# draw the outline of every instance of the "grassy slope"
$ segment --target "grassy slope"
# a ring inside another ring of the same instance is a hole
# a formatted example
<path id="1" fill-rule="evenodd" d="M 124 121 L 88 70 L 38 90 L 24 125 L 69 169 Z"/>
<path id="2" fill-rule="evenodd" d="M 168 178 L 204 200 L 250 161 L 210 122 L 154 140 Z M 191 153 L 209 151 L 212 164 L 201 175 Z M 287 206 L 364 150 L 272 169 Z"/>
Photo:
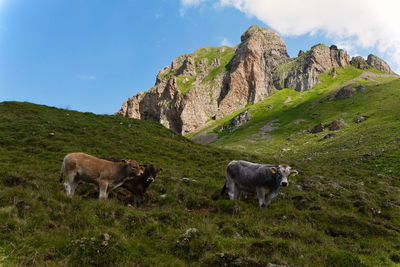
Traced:
<path id="1" fill-rule="evenodd" d="M 359 76 L 363 71 L 350 67 L 343 69 L 338 69 L 338 77 L 333 78 L 328 74 L 320 75 L 321 83 L 317 85 L 310 91 L 302 92 L 286 89 L 280 91 L 265 101 L 249 107 L 252 120 L 243 127 L 231 134 L 224 133 L 220 136 L 229 135 L 215 144 L 220 147 L 243 150 L 244 146 L 248 152 L 273 154 L 280 158 L 289 159 L 306 160 L 312 158 L 322 163 L 334 159 L 341 163 L 345 161 L 352 165 L 356 162 L 360 167 L 370 169 L 382 173 L 399 173 L 400 167 L 392 161 L 399 155 L 397 143 L 398 133 L 400 129 L 399 120 L 400 106 L 398 105 L 400 98 L 400 79 L 377 77 L 376 81 L 360 80 L 348 86 L 353 88 L 362 83 L 367 86 L 367 90 L 355 93 L 353 98 L 338 100 L 329 100 L 329 95 L 346 82 Z M 331 132 L 326 129 L 323 133 L 313 134 L 306 132 L 318 123 L 327 124 L 338 118 L 343 118 L 346 123 L 345 129 L 338 131 L 335 138 L 323 139 L 324 136 Z M 259 129 L 267 123 L 274 120 L 280 124 L 279 128 L 269 133 L 269 138 L 255 137 Z M 365 122 L 358 124 L 353 121 L 361 115 L 370 116 Z M 282 104 L 289 95 L 293 101 L 286 105 Z M 369 154 L 368 159 L 359 160 L 364 154 Z M 272 105 L 274 109 L 268 110 L 267 105 Z M 304 120 L 299 123 L 294 122 L 299 119 Z M 225 122 L 221 120 L 220 125 Z M 282 151 L 283 147 L 287 151 Z"/>
<path id="2" fill-rule="evenodd" d="M 327 96 L 346 82 L 358 76 L 363 72 L 352 67 L 338 70 L 338 76 L 334 79 L 328 74 L 320 75 L 321 83 L 308 92 L 298 92 L 288 89 L 284 89 L 262 102 L 248 107 L 253 119 L 233 133 L 222 133 L 223 138 L 213 144 L 214 146 L 264 155 L 274 155 L 278 162 L 288 161 L 297 163 L 310 171 L 304 181 L 311 179 L 325 190 L 327 184 L 339 188 L 329 204 L 351 212 L 353 216 L 368 215 L 372 221 L 376 216 L 386 217 L 386 223 L 400 229 L 400 179 L 398 174 L 400 170 L 400 151 L 398 146 L 400 127 L 400 79 L 379 77 L 376 81 L 360 80 L 349 86 L 354 87 L 361 83 L 367 86 L 367 90 L 355 93 L 353 98 L 329 101 Z M 327 124 L 338 118 L 343 118 L 347 124 L 344 129 L 337 131 L 335 138 L 323 139 L 325 135 L 332 132 L 327 129 L 323 133 L 311 134 L 306 131 L 319 123 Z M 279 128 L 268 133 L 268 139 L 256 135 L 262 126 L 274 120 L 279 124 Z M 382 249 L 388 251 L 399 251 L 400 247 L 393 244 L 382 245 Z M 304 195 L 318 203 L 321 199 L 322 193 L 315 195 L 311 192 Z M 216 123 L 215 132 L 234 115 L 232 115 Z M 361 115 L 370 116 L 367 120 L 359 124 L 353 121 Z M 382 242 L 378 238 L 370 241 L 370 245 L 376 245 Z M 288 104 L 282 104 L 289 95 L 294 100 Z M 355 238 L 362 245 L 364 241 L 363 235 Z M 274 109 L 268 110 L 267 105 L 272 105 Z M 295 120 L 304 120 L 296 125 Z"/>
<path id="3" fill-rule="evenodd" d="M 171 265 L 176 266 L 189 264 L 216 265 L 227 264 L 246 265 L 265 264 L 269 262 L 294 265 L 304 265 L 311 262 L 315 266 L 333 263 L 378 265 L 393 264 L 400 256 L 399 240 L 400 236 L 398 179 L 389 175 L 377 183 L 373 172 L 328 166 L 288 159 L 301 173 L 272 203 L 267 210 L 258 209 L 256 200 L 235 202 L 219 198 L 219 190 L 223 184 L 225 167 L 230 160 L 239 158 L 259 162 L 277 162 L 276 159 L 197 145 L 155 123 L 111 116 L 102 116 L 52 108 L 26 103 L 0 102 L 0 265 L 102 265 Z M 84 195 L 91 191 L 89 186 L 78 186 L 78 195 L 71 199 L 66 197 L 58 180 L 59 171 L 63 156 L 71 151 L 83 151 L 94 155 L 136 159 L 142 163 L 153 163 L 164 168 L 163 173 L 149 189 L 145 208 L 137 209 L 123 205 L 117 198 L 123 191 L 115 192 L 110 200 L 102 202 Z M 112 236 L 107 246 L 102 246 L 104 232 Z M 183 176 L 198 180 L 188 185 L 182 181 Z M 199 230 L 184 236 L 186 230 L 193 227 Z"/>

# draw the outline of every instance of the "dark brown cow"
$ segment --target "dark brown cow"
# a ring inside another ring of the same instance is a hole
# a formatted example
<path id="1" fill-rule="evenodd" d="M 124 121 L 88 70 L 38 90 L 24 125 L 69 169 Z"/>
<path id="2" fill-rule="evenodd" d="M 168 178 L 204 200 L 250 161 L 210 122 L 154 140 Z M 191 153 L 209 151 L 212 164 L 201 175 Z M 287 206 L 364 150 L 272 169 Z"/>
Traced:
<path id="1" fill-rule="evenodd" d="M 143 174 L 135 176 L 133 179 L 126 181 L 123 185 L 122 183 L 121 187 L 126 189 L 132 193 L 133 193 L 133 201 L 135 206 L 139 206 L 143 203 L 144 195 L 148 187 L 151 183 L 155 181 L 156 175 L 161 172 L 162 172 L 162 168 L 158 168 L 158 169 L 153 165 L 142 165 L 140 166 L 144 168 L 144 170 Z"/>

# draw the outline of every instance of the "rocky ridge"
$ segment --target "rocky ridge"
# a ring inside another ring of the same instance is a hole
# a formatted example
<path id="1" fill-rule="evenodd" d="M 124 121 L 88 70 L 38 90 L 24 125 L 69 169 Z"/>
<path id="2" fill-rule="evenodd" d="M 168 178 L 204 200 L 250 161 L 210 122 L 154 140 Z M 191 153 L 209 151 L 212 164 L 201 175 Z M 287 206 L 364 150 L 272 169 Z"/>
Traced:
<path id="1" fill-rule="evenodd" d="M 155 84 L 149 91 L 136 94 L 123 103 L 121 108 L 115 115 L 139 119 L 156 121 L 171 129 L 183 134 L 197 131 L 207 125 L 210 121 L 221 118 L 249 104 L 257 103 L 273 92 L 274 88 L 293 88 L 298 91 L 304 91 L 310 89 L 319 82 L 318 75 L 330 71 L 334 74 L 337 67 L 344 67 L 350 64 L 361 69 L 373 67 L 383 72 L 392 73 L 389 66 L 384 61 L 373 55 L 368 56 L 367 60 L 357 56 L 351 60 L 346 52 L 333 45 L 330 47 L 320 44 L 313 47 L 307 52 L 300 51 L 298 57 L 290 58 L 287 52 L 285 43 L 277 33 L 270 29 L 251 26 L 241 37 L 241 43 L 233 49 L 227 46 L 202 48 L 192 53 L 179 56 L 172 61 L 171 65 L 159 71 Z"/>
<path id="2" fill-rule="evenodd" d="M 274 84 L 277 89 L 288 88 L 294 88 L 298 91 L 304 91 L 310 89 L 319 82 L 318 75 L 329 71 L 330 69 L 338 67 L 344 67 L 349 65 L 349 55 L 343 50 L 338 48 L 334 45 L 328 47 L 322 44 L 319 44 L 312 47 L 309 51 L 305 53 L 301 51 L 298 57 L 292 59 L 286 63 L 279 66 L 274 73 Z"/>

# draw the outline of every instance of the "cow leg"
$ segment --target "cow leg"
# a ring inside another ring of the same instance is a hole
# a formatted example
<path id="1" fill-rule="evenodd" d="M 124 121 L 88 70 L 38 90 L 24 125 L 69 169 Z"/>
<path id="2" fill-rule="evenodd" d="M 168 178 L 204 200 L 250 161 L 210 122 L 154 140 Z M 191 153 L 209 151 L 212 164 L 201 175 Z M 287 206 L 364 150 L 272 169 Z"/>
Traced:
<path id="1" fill-rule="evenodd" d="M 66 178 L 64 184 L 65 191 L 67 196 L 73 196 L 76 188 L 78 184 L 75 178 L 76 178 L 77 174 L 76 172 L 71 172 L 66 175 Z"/>
<path id="2" fill-rule="evenodd" d="M 265 207 L 266 207 L 270 204 L 271 200 L 277 196 L 278 195 L 278 191 L 274 191 L 272 192 L 266 196 L 266 200 Z"/>
<path id="3" fill-rule="evenodd" d="M 235 183 L 233 182 L 232 182 L 228 184 L 228 193 L 230 200 L 238 200 L 239 198 L 240 193 Z"/>
<path id="4" fill-rule="evenodd" d="M 71 183 L 70 186 L 70 194 L 71 196 L 74 195 L 75 190 L 77 187 L 79 183 L 76 181 L 75 181 Z"/>
<path id="5" fill-rule="evenodd" d="M 108 190 L 108 182 L 104 181 L 100 181 L 99 186 L 99 199 L 107 199 L 108 195 L 107 188 Z"/>
<path id="6" fill-rule="evenodd" d="M 265 200 L 265 196 L 266 190 L 263 188 L 257 187 L 256 190 L 257 195 L 259 202 L 259 206 L 262 207 L 266 207 Z"/>

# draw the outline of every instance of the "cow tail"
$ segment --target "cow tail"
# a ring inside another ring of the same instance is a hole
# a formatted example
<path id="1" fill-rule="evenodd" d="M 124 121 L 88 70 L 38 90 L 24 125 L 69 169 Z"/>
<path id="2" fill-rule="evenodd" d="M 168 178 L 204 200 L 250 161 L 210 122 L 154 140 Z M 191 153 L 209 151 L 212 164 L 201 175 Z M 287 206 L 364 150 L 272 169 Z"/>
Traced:
<path id="1" fill-rule="evenodd" d="M 59 183 L 62 183 L 63 181 L 63 175 L 65 171 L 65 159 L 64 157 L 63 162 L 61 168 L 60 174 Z"/>
<path id="2" fill-rule="evenodd" d="M 223 187 L 221 192 L 221 196 L 223 196 L 225 194 L 226 190 L 226 182 Z"/>

